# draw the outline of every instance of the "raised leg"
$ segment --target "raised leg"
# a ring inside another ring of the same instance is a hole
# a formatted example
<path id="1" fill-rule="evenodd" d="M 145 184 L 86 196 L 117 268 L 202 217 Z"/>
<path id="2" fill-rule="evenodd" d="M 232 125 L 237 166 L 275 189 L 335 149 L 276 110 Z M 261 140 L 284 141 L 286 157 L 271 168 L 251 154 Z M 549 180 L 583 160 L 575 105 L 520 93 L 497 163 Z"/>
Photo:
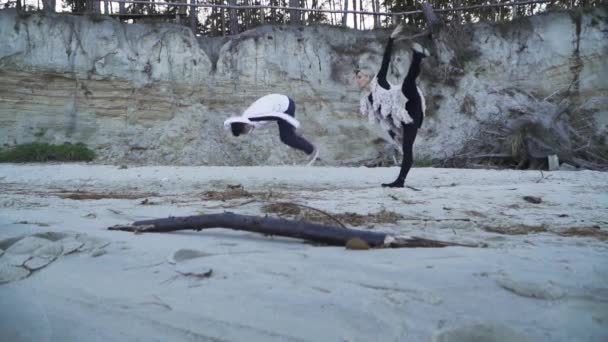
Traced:
<path id="1" fill-rule="evenodd" d="M 412 59 L 408 73 L 402 84 L 402 94 L 409 100 L 406 104 L 406 109 L 408 113 L 414 120 L 417 127 L 420 128 L 423 120 L 422 103 L 421 95 L 418 90 L 416 83 L 416 81 L 421 71 L 421 62 L 428 54 L 427 50 L 418 44 L 414 44 Z"/>
<path id="2" fill-rule="evenodd" d="M 385 89 L 390 89 L 390 85 L 387 80 L 388 69 L 391 57 L 392 52 L 393 38 L 391 37 L 388 41 L 384 52 L 381 67 L 377 75 L 378 84 Z"/>

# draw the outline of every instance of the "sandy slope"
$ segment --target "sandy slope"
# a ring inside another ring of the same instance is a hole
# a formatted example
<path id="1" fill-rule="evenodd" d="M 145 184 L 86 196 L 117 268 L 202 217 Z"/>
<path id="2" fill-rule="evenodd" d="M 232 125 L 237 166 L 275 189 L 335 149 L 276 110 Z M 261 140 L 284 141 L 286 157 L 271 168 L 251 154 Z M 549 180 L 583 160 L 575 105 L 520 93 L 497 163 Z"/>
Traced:
<path id="1" fill-rule="evenodd" d="M 0 338 L 9 341 L 224 341 L 475 341 L 608 341 L 608 243 L 603 238 L 608 228 L 608 174 L 595 172 L 530 172 L 414 168 L 408 183 L 422 191 L 381 189 L 378 184 L 395 176 L 397 169 L 279 167 L 275 168 L 151 167 L 120 169 L 115 166 L 65 165 L 0 165 L 0 245 L 7 249 L 0 257 L 0 279 L 8 279 L 0 288 Z M 225 230 L 152 235 L 106 231 L 106 227 L 139 219 L 229 211 L 259 215 L 263 201 L 292 201 L 335 213 L 396 211 L 405 217 L 396 224 L 369 224 L 360 228 L 399 232 L 445 240 L 486 244 L 487 248 L 416 249 L 352 251 L 334 247 L 315 247 L 293 239 L 272 238 Z M 264 193 L 263 198 L 238 198 L 222 201 L 203 200 L 205 190 L 224 190 L 228 184 L 242 184 L 247 191 Z M 7 281 L 20 264 L 38 265 L 49 264 L 21 280 Z M 65 233 L 51 240 L 31 237 L 12 244 L 4 239 L 49 231 Z M 577 227 L 595 234 L 591 237 L 561 236 Z M 538 233 L 519 235 L 494 233 L 487 230 L 509 231 L 513 227 Z M 74 192 L 106 198 L 85 200 L 69 199 Z M 531 204 L 521 198 L 528 195 L 542 197 L 542 204 Z M 212 269 L 211 277 L 201 276 Z"/>

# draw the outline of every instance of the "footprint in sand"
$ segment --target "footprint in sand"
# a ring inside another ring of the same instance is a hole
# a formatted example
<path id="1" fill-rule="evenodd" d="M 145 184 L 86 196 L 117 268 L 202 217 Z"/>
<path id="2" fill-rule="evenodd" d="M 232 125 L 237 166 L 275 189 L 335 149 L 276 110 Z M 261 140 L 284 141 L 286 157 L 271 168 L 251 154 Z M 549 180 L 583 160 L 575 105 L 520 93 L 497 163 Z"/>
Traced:
<path id="1" fill-rule="evenodd" d="M 205 257 L 213 255 L 213 254 L 206 253 L 202 251 L 190 249 L 179 249 L 172 254 L 168 258 L 168 262 L 171 264 L 176 264 L 184 261 L 198 258 Z"/>
<path id="2" fill-rule="evenodd" d="M 87 236 L 83 234 L 75 234 L 51 232 L 22 236 L 0 240 L 0 278 L 0 284 L 16 281 L 27 277 L 33 272 L 41 269 L 47 266 L 62 256 L 73 253 L 89 251 L 102 248 L 109 244 L 101 239 Z"/>
<path id="3" fill-rule="evenodd" d="M 548 300 L 556 300 L 565 296 L 566 292 L 551 282 L 547 281 L 542 283 L 530 282 L 532 281 L 517 280 L 505 275 L 497 280 L 498 285 L 507 290 L 517 295 L 524 297 Z"/>
<path id="4" fill-rule="evenodd" d="M 508 327 L 499 323 L 493 322 L 485 322 L 483 323 L 477 323 L 441 330 L 435 333 L 432 340 L 434 342 L 524 342 L 529 341 L 526 337 L 520 334 Z"/>
<path id="5" fill-rule="evenodd" d="M 196 259 L 206 257 L 213 255 L 202 251 L 190 249 L 179 249 L 167 258 L 170 264 L 176 265 L 176 272 L 182 275 L 201 279 L 209 277 L 214 272 L 210 268 L 200 264 Z"/>

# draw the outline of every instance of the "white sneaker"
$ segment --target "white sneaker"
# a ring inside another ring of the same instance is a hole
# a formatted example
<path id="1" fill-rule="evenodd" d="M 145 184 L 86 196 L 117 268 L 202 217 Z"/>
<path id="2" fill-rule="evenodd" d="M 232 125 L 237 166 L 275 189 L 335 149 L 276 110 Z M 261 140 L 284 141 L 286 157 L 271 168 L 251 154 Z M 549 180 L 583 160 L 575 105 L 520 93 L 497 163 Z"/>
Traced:
<path id="1" fill-rule="evenodd" d="M 310 166 L 317 160 L 319 153 L 318 149 L 316 148 L 315 148 L 312 154 L 311 160 L 308 162 L 306 166 Z"/>
<path id="2" fill-rule="evenodd" d="M 416 52 L 423 54 L 425 57 L 429 57 L 430 55 L 430 51 L 422 46 L 422 45 L 418 43 L 414 43 L 412 47 L 412 49 Z"/>

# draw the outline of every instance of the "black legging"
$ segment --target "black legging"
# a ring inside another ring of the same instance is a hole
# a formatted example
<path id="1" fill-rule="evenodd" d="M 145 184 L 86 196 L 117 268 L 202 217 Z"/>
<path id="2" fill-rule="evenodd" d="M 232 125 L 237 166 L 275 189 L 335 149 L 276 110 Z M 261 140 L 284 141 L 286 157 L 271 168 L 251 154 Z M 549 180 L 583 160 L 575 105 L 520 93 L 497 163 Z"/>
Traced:
<path id="1" fill-rule="evenodd" d="M 269 116 L 250 118 L 250 121 L 276 121 L 278 125 L 279 129 L 279 133 L 280 139 L 283 143 L 291 147 L 302 151 L 309 155 L 313 153 L 315 147 L 311 143 L 304 138 L 297 134 L 295 127 L 286 121 L 280 118 Z M 295 118 L 295 102 L 290 99 L 288 108 L 285 113 Z"/>
<path id="2" fill-rule="evenodd" d="M 403 124 L 402 122 L 403 136 L 402 146 L 403 152 L 403 156 L 400 170 L 399 174 L 397 178 L 393 183 L 383 184 L 383 186 L 396 187 L 403 187 L 406 178 L 413 164 L 413 146 L 417 135 L 418 127 L 414 124 Z"/>
<path id="3" fill-rule="evenodd" d="M 383 56 L 381 67 L 376 77 L 379 85 L 386 90 L 390 90 L 390 85 L 387 80 L 388 69 L 391 57 L 392 51 L 393 38 L 389 38 Z"/>
<path id="4" fill-rule="evenodd" d="M 400 171 L 397 178 L 394 182 L 381 185 L 388 187 L 403 187 L 406 178 L 413 164 L 413 147 L 417 134 L 418 129 L 421 127 L 423 119 L 422 100 L 417 89 L 416 80 L 421 71 L 421 62 L 424 55 L 420 52 L 414 51 L 411 63 L 407 74 L 402 84 L 401 90 L 403 94 L 408 100 L 405 107 L 408 113 L 412 118 L 414 122 L 406 124 L 402 122 L 402 142 L 403 156 Z M 377 75 L 378 84 L 385 89 L 390 89 L 390 85 L 386 79 L 392 51 L 393 38 L 389 38 L 384 53 L 381 68 Z M 389 134 L 393 140 L 397 134 L 390 129 Z M 370 94 L 370 101 L 373 101 Z M 389 115 L 389 120 L 392 119 Z"/>
<path id="5" fill-rule="evenodd" d="M 421 71 L 421 67 L 420 67 L 423 56 L 421 52 L 414 51 L 412 59 L 408 73 L 403 81 L 401 90 L 403 94 L 408 100 L 406 104 L 406 109 L 408 113 L 412 118 L 417 128 L 421 127 L 423 119 L 422 104 L 422 100 L 416 84 L 416 80 Z"/>

